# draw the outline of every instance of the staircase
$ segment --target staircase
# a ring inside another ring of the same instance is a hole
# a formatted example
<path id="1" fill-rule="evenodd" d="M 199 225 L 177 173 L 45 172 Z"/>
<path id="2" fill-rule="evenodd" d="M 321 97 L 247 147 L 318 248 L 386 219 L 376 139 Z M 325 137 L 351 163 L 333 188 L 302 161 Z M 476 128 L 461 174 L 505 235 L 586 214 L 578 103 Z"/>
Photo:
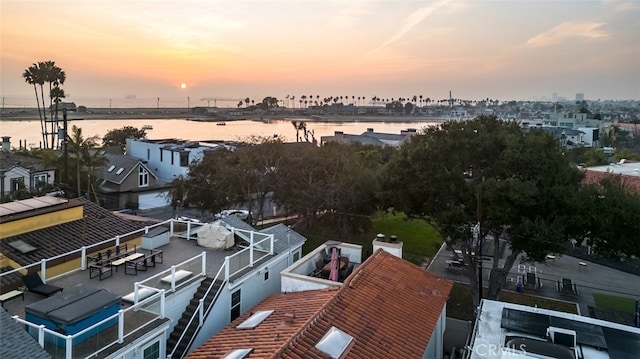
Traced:
<path id="1" fill-rule="evenodd" d="M 208 277 L 202 281 L 200 286 L 189 303 L 168 339 L 167 344 L 167 354 L 169 354 L 176 348 L 172 358 L 176 359 L 184 357 L 187 351 L 192 338 L 197 332 L 199 324 L 197 313 L 199 301 L 205 294 L 213 282 L 212 278 Z M 204 311 L 211 304 L 217 293 L 219 288 L 223 285 L 223 281 L 218 280 L 213 285 L 208 295 L 204 300 Z M 196 316 L 189 326 L 189 322 L 195 313 Z M 178 343 L 183 332 L 185 333 L 180 343 Z"/>

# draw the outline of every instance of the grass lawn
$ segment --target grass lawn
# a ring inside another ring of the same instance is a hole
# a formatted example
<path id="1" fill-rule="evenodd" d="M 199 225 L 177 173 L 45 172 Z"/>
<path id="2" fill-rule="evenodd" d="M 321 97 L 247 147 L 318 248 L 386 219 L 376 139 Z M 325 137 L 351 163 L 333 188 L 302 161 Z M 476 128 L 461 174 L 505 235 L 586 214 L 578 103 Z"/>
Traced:
<path id="1" fill-rule="evenodd" d="M 314 229 L 308 230 L 302 233 L 307 239 L 302 251 L 306 254 L 328 240 L 336 240 L 351 243 L 363 245 L 363 259 L 369 256 L 372 252 L 372 241 L 379 232 L 385 234 L 387 240 L 392 235 L 396 235 L 398 239 L 403 242 L 403 258 L 420 266 L 424 261 L 425 257 L 433 257 L 439 248 L 442 242 L 440 237 L 434 229 L 423 220 L 407 220 L 402 212 L 395 215 L 389 214 L 385 216 L 381 214 L 376 215 L 371 218 L 372 225 L 370 229 L 358 235 L 349 235 L 345 237 L 337 238 L 333 235 L 328 235 L 326 230 L 320 229 Z"/>
<path id="2" fill-rule="evenodd" d="M 551 299 L 528 295 L 524 293 L 519 293 L 510 291 L 502 290 L 499 295 L 499 300 L 505 302 L 547 309 L 575 314 L 577 314 L 577 309 L 575 304 Z M 454 283 L 447 304 L 447 316 L 458 319 L 474 321 L 474 308 L 472 302 L 471 291 L 468 284 L 458 283 Z"/>
<path id="3" fill-rule="evenodd" d="M 594 293 L 593 296 L 597 307 L 605 308 L 631 313 L 635 313 L 635 299 L 632 298 L 615 296 L 598 293 Z"/>

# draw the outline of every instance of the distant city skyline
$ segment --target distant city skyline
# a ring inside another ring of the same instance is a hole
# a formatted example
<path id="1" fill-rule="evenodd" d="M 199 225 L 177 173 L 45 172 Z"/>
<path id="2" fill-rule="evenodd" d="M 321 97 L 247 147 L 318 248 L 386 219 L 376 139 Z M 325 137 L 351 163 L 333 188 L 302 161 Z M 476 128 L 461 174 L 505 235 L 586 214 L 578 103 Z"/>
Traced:
<path id="1" fill-rule="evenodd" d="M 2 0 L 0 16 L 0 95 L 8 100 L 33 96 L 33 87 L 24 82 L 21 74 L 34 62 L 52 60 L 67 73 L 67 81 L 62 87 L 71 99 L 84 97 L 120 100 L 132 93 L 139 98 L 189 99 L 189 106 L 203 106 L 202 98 L 250 98 L 258 101 L 268 95 L 282 99 L 286 96 L 343 96 L 391 98 L 421 96 L 435 100 L 447 98 L 451 90 L 455 99 L 552 100 L 553 93 L 572 101 L 581 92 L 586 100 L 640 100 L 640 2 L 611 0 L 583 1 L 486 0 L 482 1 L 351 0 L 219 1 L 191 0 L 177 2 L 106 0 L 83 2 L 64 0 L 41 2 L 18 0 Z"/>

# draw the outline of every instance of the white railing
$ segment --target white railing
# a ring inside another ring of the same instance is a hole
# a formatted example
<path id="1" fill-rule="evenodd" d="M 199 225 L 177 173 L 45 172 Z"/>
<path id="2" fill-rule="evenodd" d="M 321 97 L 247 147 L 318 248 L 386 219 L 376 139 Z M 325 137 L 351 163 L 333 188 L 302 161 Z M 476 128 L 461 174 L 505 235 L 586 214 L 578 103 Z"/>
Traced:
<path id="1" fill-rule="evenodd" d="M 190 319 L 185 328 L 189 328 L 196 318 L 196 315 L 199 321 L 198 328 L 201 328 L 204 323 L 204 320 L 211 310 L 224 287 L 226 280 L 220 285 L 206 311 L 203 310 L 204 306 L 204 301 L 208 296 L 223 272 L 223 270 L 228 264 L 228 257 L 226 257 L 225 262 L 218 271 L 212 282 L 203 296 L 199 301 L 198 307 Z M 187 329 L 180 336 L 168 357 L 172 358 L 185 336 Z M 187 350 L 197 335 L 197 330 L 191 337 L 187 346 Z"/>
<path id="2" fill-rule="evenodd" d="M 162 278 L 170 275 L 170 282 L 168 283 L 171 287 L 170 292 L 175 292 L 177 288 L 183 284 L 190 282 L 191 281 L 182 281 L 178 282 L 176 275 L 176 272 L 180 270 L 188 270 L 194 274 L 192 277 L 201 277 L 206 275 L 206 252 L 204 252 L 184 261 L 172 266 L 171 267 L 152 276 L 135 283 L 137 284 L 153 288 L 157 288 L 160 284 Z"/>
<path id="3" fill-rule="evenodd" d="M 142 235 L 148 233 L 150 229 L 162 226 L 168 223 L 170 224 L 170 229 L 173 230 L 173 223 L 174 219 L 170 219 L 150 226 L 147 226 L 142 229 L 134 231 L 94 244 L 88 246 L 84 246 L 78 249 L 46 259 L 43 259 L 38 262 L 8 271 L 1 273 L 0 278 L 17 272 L 23 273 L 33 267 L 40 265 L 40 277 L 45 284 L 47 280 L 47 263 L 51 261 L 73 255 L 77 253 L 81 253 L 81 263 L 79 267 L 73 268 L 64 273 L 61 273 L 60 276 L 76 270 L 85 270 L 87 267 L 87 250 L 105 245 L 114 241 L 114 246 L 119 246 L 121 238 L 138 235 Z M 172 231 L 170 235 L 174 235 Z"/>
<path id="4" fill-rule="evenodd" d="M 225 284 L 229 281 L 230 277 L 249 267 L 253 267 L 255 263 L 267 255 L 273 254 L 274 236 L 251 231 L 232 228 L 234 235 L 238 232 L 242 233 L 244 232 L 248 234 L 250 246 L 230 256 L 225 257 L 225 261 L 218 271 L 204 295 L 199 300 L 198 307 L 188 322 L 185 328 L 189 328 L 196 319 L 198 320 L 198 329 L 190 338 L 186 348 L 188 349 L 197 335 L 199 329 L 204 325 L 205 319 L 212 310 Z M 217 281 L 221 279 L 221 274 L 225 275 L 222 283 L 216 292 L 213 299 L 205 311 L 204 305 L 204 301 L 210 294 Z M 185 338 L 186 329 L 181 335 L 175 345 L 168 357 L 173 358 L 176 350 Z M 262 250 L 255 247 L 268 242 L 269 251 Z M 264 238 L 254 243 L 255 234 Z M 231 263 L 235 263 L 237 268 L 231 269 Z M 248 265 L 241 266 L 246 261 Z M 247 252 L 249 255 L 247 260 L 246 256 Z M 258 256 L 254 255 L 254 250 Z"/>
<path id="5" fill-rule="evenodd" d="M 107 343 L 102 344 L 92 353 L 86 356 L 92 356 L 109 347 L 116 344 L 122 344 L 127 337 L 141 330 L 142 325 L 136 325 L 129 332 L 125 332 L 125 314 L 130 310 L 133 316 L 139 309 L 139 305 L 155 301 L 160 299 L 160 313 L 154 313 L 150 311 L 145 312 L 157 315 L 148 321 L 149 322 L 159 318 L 164 318 L 164 311 L 165 291 L 151 288 L 157 290 L 157 292 L 141 301 L 138 306 L 134 306 L 124 309 L 120 309 L 117 313 L 102 320 L 72 335 L 65 335 L 53 330 L 47 328 L 43 325 L 32 323 L 17 316 L 13 316 L 14 320 L 19 323 L 24 324 L 28 332 L 38 332 L 37 339 L 40 346 L 44 348 L 46 344 L 51 342 L 56 343 L 63 341 L 66 343 L 64 348 L 65 352 L 65 358 L 73 358 L 78 356 L 73 354 L 73 345 L 74 339 L 78 338 L 94 330 L 101 335 L 101 340 L 105 339 L 104 329 L 100 330 L 102 325 L 116 319 L 118 327 L 117 335 L 114 339 Z M 90 339 L 86 338 L 82 342 Z"/>

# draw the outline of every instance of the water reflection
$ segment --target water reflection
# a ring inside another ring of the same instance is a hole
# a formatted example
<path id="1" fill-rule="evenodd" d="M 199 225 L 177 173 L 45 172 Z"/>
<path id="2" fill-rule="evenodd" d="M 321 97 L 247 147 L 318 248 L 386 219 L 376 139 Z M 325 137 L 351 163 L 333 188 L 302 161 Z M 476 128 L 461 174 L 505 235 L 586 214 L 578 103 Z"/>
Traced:
<path id="1" fill-rule="evenodd" d="M 371 128 L 376 132 L 399 134 L 403 130 L 414 128 L 418 130 L 438 123 L 437 121 L 395 122 L 311 122 L 303 118 L 298 119 L 226 121 L 224 126 L 220 126 L 213 122 L 203 122 L 178 119 L 85 120 L 69 120 L 69 129 L 73 125 L 80 127 L 85 138 L 95 135 L 102 137 L 109 131 L 127 126 L 141 128 L 146 125 L 152 125 L 153 129 L 147 131 L 147 138 L 152 139 L 172 138 L 184 140 L 239 140 L 254 136 L 272 137 L 276 135 L 285 141 L 292 142 L 296 140 L 296 131 L 291 121 L 307 121 L 307 130 L 313 130 L 315 138 L 319 141 L 321 136 L 334 135 L 334 131 L 341 131 L 347 134 L 360 134 Z M 29 147 L 38 147 L 42 139 L 39 119 L 30 121 L 1 121 L 1 136 L 11 136 L 12 147 L 18 147 L 19 142 L 27 143 Z"/>

